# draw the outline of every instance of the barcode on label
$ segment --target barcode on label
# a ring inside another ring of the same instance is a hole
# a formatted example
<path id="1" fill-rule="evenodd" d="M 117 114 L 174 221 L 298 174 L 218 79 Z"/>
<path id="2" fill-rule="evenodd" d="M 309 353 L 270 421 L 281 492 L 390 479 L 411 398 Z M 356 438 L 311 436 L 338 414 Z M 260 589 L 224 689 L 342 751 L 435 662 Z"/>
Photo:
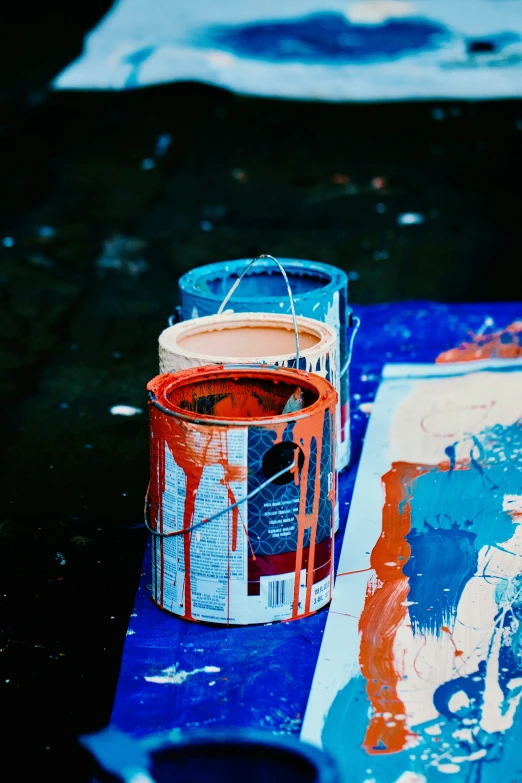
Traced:
<path id="1" fill-rule="evenodd" d="M 294 595 L 294 576 L 290 578 L 281 580 L 273 580 L 268 583 L 268 608 L 278 608 L 283 606 L 292 604 Z"/>

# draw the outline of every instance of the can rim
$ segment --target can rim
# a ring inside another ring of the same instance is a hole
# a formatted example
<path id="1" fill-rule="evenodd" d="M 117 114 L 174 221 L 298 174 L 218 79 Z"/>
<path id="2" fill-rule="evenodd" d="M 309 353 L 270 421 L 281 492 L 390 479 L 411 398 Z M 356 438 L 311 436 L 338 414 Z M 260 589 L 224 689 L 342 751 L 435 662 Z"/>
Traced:
<path id="1" fill-rule="evenodd" d="M 337 406 L 338 394 L 334 387 L 325 379 L 320 376 L 297 369 L 261 364 L 225 364 L 221 365 L 207 365 L 173 373 L 166 373 L 155 376 L 147 385 L 150 403 L 169 416 L 201 426 L 236 426 L 240 427 L 275 424 L 284 424 L 310 417 L 319 411 L 328 408 L 332 403 Z M 205 380 L 213 376 L 229 376 L 233 373 L 257 376 L 270 375 L 269 380 L 274 380 L 275 373 L 291 385 L 300 386 L 307 386 L 318 395 L 318 399 L 300 412 L 292 412 L 275 416 L 248 418 L 234 418 L 222 419 L 206 414 L 203 418 L 200 414 L 189 412 L 177 407 L 167 408 L 158 400 L 153 387 L 161 379 L 171 378 L 173 384 L 161 390 L 164 398 L 173 386 L 181 385 L 184 379 L 191 381 Z"/>
<path id="2" fill-rule="evenodd" d="M 310 297 L 317 296 L 317 292 L 332 292 L 348 286 L 348 276 L 344 271 L 332 265 L 305 259 L 285 258 L 279 258 L 287 273 L 294 274 L 297 270 L 303 277 L 315 271 L 331 278 L 324 285 L 301 294 L 293 295 L 294 302 Z M 178 283 L 180 290 L 196 297 L 221 303 L 224 294 L 207 293 L 196 287 L 196 282 L 203 278 L 207 278 L 210 272 L 227 272 L 227 265 L 233 265 L 239 273 L 250 263 L 252 259 L 240 258 L 204 265 L 190 270 L 181 276 Z M 261 260 L 252 272 L 252 276 L 273 268 L 268 261 Z M 246 304 L 256 301 L 254 297 L 239 296 L 234 297 L 234 301 Z M 279 302 L 282 296 L 264 296 L 263 302 L 270 303 Z"/>
<path id="3" fill-rule="evenodd" d="M 179 351 L 180 355 L 187 358 L 199 359 L 203 357 L 210 359 L 219 357 L 188 350 L 178 343 L 177 337 L 184 337 L 193 334 L 199 334 L 198 327 L 201 326 L 201 332 L 206 332 L 205 327 L 214 325 L 221 330 L 241 328 L 241 323 L 234 324 L 235 321 L 240 322 L 250 315 L 255 316 L 259 323 L 248 324 L 246 328 L 254 328 L 258 326 L 272 326 L 270 321 L 274 321 L 273 326 L 282 328 L 287 323 L 293 329 L 291 315 L 284 313 L 244 312 L 225 312 L 220 315 L 216 314 L 188 320 L 168 327 L 159 334 L 158 342 L 161 348 L 170 352 Z M 337 335 L 335 331 L 329 324 L 304 316 L 296 316 L 299 332 L 307 330 L 315 336 L 319 338 L 317 343 L 310 347 L 300 350 L 300 358 L 307 358 L 314 355 L 317 351 L 330 349 L 336 345 Z M 294 352 L 276 354 L 265 357 L 265 362 L 258 361 L 253 364 L 260 364 L 272 365 L 276 362 L 295 359 L 296 353 Z M 167 337 L 167 333 L 176 335 L 176 340 L 173 346 L 168 345 L 162 338 Z M 222 363 L 233 364 L 240 357 L 224 357 Z M 278 320 L 284 318 L 284 323 Z"/>

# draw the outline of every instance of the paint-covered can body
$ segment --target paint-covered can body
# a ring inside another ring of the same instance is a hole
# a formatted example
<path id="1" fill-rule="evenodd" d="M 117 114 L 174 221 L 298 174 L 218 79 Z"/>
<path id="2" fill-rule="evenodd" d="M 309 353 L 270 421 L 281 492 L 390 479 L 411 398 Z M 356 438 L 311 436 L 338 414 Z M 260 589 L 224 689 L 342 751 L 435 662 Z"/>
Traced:
<path id="1" fill-rule="evenodd" d="M 190 620 L 235 625 L 263 623 L 306 616 L 330 602 L 332 586 L 333 529 L 336 488 L 335 471 L 335 426 L 337 394 L 332 385 L 321 377 L 298 370 L 257 365 L 219 365 L 160 375 L 149 383 L 151 470 L 149 497 L 153 552 L 152 598 L 163 609 Z M 301 389 L 304 407 L 294 412 L 282 413 L 295 388 Z"/>
<path id="2" fill-rule="evenodd" d="M 340 771 L 334 759 L 324 751 L 289 735 L 275 735 L 268 731 L 239 728 L 225 728 L 217 726 L 212 729 L 194 729 L 148 736 L 136 745 L 148 759 L 148 776 L 135 774 L 134 780 L 165 781 L 172 783 L 224 783 L 247 780 L 251 783 L 341 783 Z M 93 769 L 91 780 L 95 783 L 121 783 L 122 778 L 104 768 L 102 760 L 87 758 L 88 765 Z M 123 769 L 125 757 L 120 763 Z"/>
<path id="3" fill-rule="evenodd" d="M 349 397 L 349 346 L 347 330 L 350 313 L 348 306 L 348 277 L 342 270 L 330 265 L 302 259 L 280 258 L 288 277 L 297 314 L 324 322 L 333 327 L 338 336 L 339 373 L 340 377 L 340 446 L 337 456 L 337 469 L 342 470 L 350 461 Z M 206 265 L 191 270 L 182 276 L 179 281 L 181 296 L 181 312 L 183 320 L 215 314 L 231 287 L 250 263 L 251 259 L 239 259 Z M 291 313 L 285 282 L 276 267 L 267 259 L 258 259 L 245 275 L 238 290 L 231 301 L 231 306 L 235 312 Z"/>

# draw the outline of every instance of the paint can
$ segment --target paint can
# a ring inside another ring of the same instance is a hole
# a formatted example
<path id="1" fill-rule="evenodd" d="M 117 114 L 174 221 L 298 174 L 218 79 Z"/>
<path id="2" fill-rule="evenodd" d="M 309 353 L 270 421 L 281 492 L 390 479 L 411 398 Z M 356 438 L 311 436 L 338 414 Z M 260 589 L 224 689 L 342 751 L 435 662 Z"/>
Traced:
<path id="1" fill-rule="evenodd" d="M 214 727 L 212 731 L 204 730 L 183 731 L 176 729 L 169 732 L 150 736 L 135 742 L 147 765 L 143 770 L 131 768 L 128 756 L 122 754 L 114 761 L 111 754 L 109 771 L 106 758 L 108 752 L 104 746 L 102 757 L 91 749 L 83 752 L 81 760 L 93 783 L 120 783 L 125 780 L 138 779 L 144 783 L 159 783 L 164 780 L 173 783 L 224 783 L 247 780 L 251 783 L 341 783 L 339 768 L 331 756 L 324 751 L 289 735 L 277 736 L 267 731 L 239 728 Z"/>
<path id="2" fill-rule="evenodd" d="M 153 534 L 152 598 L 160 608 L 190 620 L 231 625 L 246 625 L 293 619 L 312 614 L 330 602 L 332 587 L 333 526 L 336 497 L 335 451 L 336 390 L 325 378 L 298 370 L 260 365 L 218 365 L 159 375 L 148 384 L 150 421 L 151 473 L 149 490 L 150 520 L 145 522 Z M 299 388 L 303 406 L 288 413 L 288 402 Z"/>
<path id="3" fill-rule="evenodd" d="M 349 392 L 349 368 L 352 344 L 358 324 L 347 304 L 348 300 L 348 277 L 342 270 L 330 265 L 302 259 L 282 258 L 281 263 L 287 273 L 294 300 L 296 314 L 324 322 L 332 326 L 338 335 L 338 345 L 340 388 L 340 446 L 337 456 L 337 464 L 339 472 L 350 463 Z M 215 314 L 224 298 L 243 275 L 240 295 L 234 298 L 234 311 L 239 312 L 257 312 L 290 313 L 289 301 L 285 300 L 286 288 L 273 264 L 273 256 L 263 255 L 256 259 L 240 259 L 210 264 L 190 270 L 179 279 L 181 298 L 181 318 L 186 319 Z"/>

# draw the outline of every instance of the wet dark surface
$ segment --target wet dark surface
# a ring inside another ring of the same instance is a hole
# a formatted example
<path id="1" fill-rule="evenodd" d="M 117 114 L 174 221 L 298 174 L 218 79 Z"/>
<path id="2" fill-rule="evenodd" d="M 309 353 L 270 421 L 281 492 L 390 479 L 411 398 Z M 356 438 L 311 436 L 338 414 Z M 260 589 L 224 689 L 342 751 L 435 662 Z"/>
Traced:
<path id="1" fill-rule="evenodd" d="M 123 404 L 145 408 L 145 384 L 157 371 L 156 339 L 177 301 L 176 278 L 195 264 L 262 253 L 322 260 L 352 271 L 351 302 L 368 303 L 411 298 L 457 301 L 516 299 L 521 295 L 519 264 L 522 204 L 522 109 L 521 102 L 336 106 L 242 98 L 203 86 L 185 84 L 117 94 L 52 94 L 45 89 L 49 78 L 79 52 L 82 33 L 108 5 L 93 3 L 81 16 L 60 1 L 30 20 L 27 8 L 12 9 L 2 58 L 12 63 L 2 71 L 0 144 L 3 178 L 0 218 L 1 429 L 4 436 L 0 460 L 2 613 L 0 655 L 5 750 L 24 747 L 21 763 L 49 764 L 59 779 L 75 735 L 108 722 L 128 617 L 138 579 L 145 538 L 141 523 L 148 468 L 147 414 L 126 417 L 110 415 L 111 405 Z M 172 137 L 166 153 L 155 155 L 160 134 Z"/>

